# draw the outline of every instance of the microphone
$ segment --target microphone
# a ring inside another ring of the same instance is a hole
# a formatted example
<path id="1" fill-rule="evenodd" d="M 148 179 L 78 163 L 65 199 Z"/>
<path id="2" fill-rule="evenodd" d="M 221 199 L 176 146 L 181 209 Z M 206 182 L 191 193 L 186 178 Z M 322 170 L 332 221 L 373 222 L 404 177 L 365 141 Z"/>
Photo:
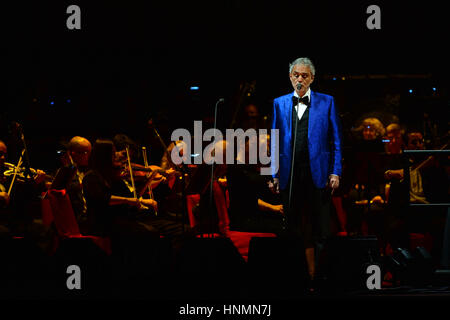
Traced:
<path id="1" fill-rule="evenodd" d="M 302 87 L 302 85 L 303 84 L 299 83 L 297 85 L 297 90 L 300 91 Z"/>

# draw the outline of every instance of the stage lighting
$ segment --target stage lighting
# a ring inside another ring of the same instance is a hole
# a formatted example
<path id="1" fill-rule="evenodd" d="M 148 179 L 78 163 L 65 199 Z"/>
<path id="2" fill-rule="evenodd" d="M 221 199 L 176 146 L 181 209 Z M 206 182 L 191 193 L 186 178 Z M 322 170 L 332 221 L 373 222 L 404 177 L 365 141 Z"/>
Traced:
<path id="1" fill-rule="evenodd" d="M 191 91 L 195 91 L 199 90 L 199 87 L 197 86 L 191 86 L 190 89 Z"/>
<path id="2" fill-rule="evenodd" d="M 409 89 L 409 93 L 413 93 L 413 90 L 411 89 Z"/>
<path id="3" fill-rule="evenodd" d="M 50 105 L 54 105 L 54 101 L 50 101 Z"/>

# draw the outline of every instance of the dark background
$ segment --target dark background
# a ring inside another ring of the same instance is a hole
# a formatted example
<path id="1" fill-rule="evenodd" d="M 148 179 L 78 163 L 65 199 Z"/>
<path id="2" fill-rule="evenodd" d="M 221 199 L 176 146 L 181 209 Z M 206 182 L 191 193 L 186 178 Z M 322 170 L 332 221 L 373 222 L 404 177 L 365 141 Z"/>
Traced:
<path id="1" fill-rule="evenodd" d="M 288 63 L 301 56 L 310 57 L 315 64 L 317 73 L 312 89 L 335 96 L 346 132 L 364 115 L 374 111 L 385 115 L 385 123 L 392 114 L 409 126 L 419 126 L 425 109 L 443 132 L 447 131 L 449 103 L 448 25 L 445 5 L 435 1 L 413 3 L 405 1 L 392 3 L 365 1 L 353 4 L 342 1 L 296 1 L 217 0 L 176 2 L 162 1 L 69 1 L 2 5 L 1 34 L 1 139 L 8 141 L 11 159 L 15 157 L 14 133 L 9 126 L 13 120 L 21 123 L 28 143 L 33 167 L 51 168 L 55 152 L 64 141 L 77 134 L 93 139 L 125 132 L 138 142 L 146 144 L 151 133 L 146 122 L 152 117 L 167 143 L 173 129 L 181 127 L 191 129 L 194 121 L 211 119 L 216 101 L 223 97 L 226 103 L 219 108 L 219 126 L 227 127 L 235 106 L 233 102 L 245 81 L 256 81 L 253 97 L 257 101 L 262 113 L 270 117 L 271 100 L 292 90 L 288 77 Z M 81 7 L 81 30 L 67 30 L 66 25 L 66 7 L 75 3 Z M 381 30 L 370 30 L 366 28 L 367 6 L 377 4 L 381 9 Z M 197 91 L 188 90 L 193 84 L 201 88 Z"/>

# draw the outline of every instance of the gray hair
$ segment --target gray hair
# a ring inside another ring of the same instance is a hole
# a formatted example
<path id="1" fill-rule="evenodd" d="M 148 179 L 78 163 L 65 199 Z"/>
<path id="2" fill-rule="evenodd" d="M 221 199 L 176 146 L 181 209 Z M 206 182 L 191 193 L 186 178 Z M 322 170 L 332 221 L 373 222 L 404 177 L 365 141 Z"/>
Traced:
<path id="1" fill-rule="evenodd" d="M 315 68 L 312 62 L 309 58 L 305 57 L 300 57 L 302 58 L 298 58 L 291 63 L 290 62 L 289 69 L 289 73 L 291 73 L 295 65 L 304 65 L 310 68 L 312 75 L 315 76 Z"/>

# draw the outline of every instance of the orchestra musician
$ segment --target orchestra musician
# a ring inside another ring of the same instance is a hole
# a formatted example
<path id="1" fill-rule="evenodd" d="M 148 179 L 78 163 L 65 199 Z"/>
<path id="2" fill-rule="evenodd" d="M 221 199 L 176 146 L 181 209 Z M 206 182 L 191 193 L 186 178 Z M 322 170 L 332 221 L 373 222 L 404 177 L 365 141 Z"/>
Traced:
<path id="1" fill-rule="evenodd" d="M 7 154 L 7 148 L 5 143 L 0 140 L 0 238 L 9 237 L 8 220 L 8 212 L 6 208 L 8 207 L 10 199 L 9 195 L 7 191 L 6 183 L 6 178 L 3 174 L 6 169 L 5 165 Z"/>
<path id="2" fill-rule="evenodd" d="M 46 188 L 46 180 L 49 176 L 42 170 L 30 168 L 31 177 L 27 175 L 25 169 L 21 166 L 23 153 L 16 165 L 6 162 L 7 156 L 7 147 L 5 143 L 0 140 L 0 230 L 1 236 L 13 236 L 26 237 L 32 239 L 39 245 L 46 249 L 50 242 L 51 230 L 43 225 L 41 218 L 40 201 L 39 197 Z"/>
<path id="3" fill-rule="evenodd" d="M 160 204 L 161 212 L 172 218 L 178 219 L 182 217 L 185 209 L 183 205 L 183 192 L 188 184 L 191 174 L 191 168 L 193 165 L 186 166 L 183 162 L 177 165 L 172 160 L 171 155 L 175 147 L 180 157 L 185 162 L 188 156 L 188 155 L 183 154 L 183 150 L 186 143 L 179 140 L 169 144 L 161 160 L 161 169 L 166 170 L 173 170 L 175 173 L 168 176 L 167 180 L 158 187 L 155 191 L 155 197 L 157 197 Z"/>
<path id="4" fill-rule="evenodd" d="M 75 174 L 72 179 L 67 185 L 66 189 L 71 202 L 74 213 L 80 229 L 81 233 L 85 233 L 87 208 L 86 201 L 83 193 L 82 182 L 84 176 L 89 168 L 89 161 L 92 150 L 91 142 L 86 138 L 79 136 L 74 136 L 69 142 L 67 148 L 67 152 L 63 158 L 63 164 L 75 166 L 76 170 Z"/>
<path id="5" fill-rule="evenodd" d="M 433 262 L 437 267 L 441 258 L 444 229 L 447 213 L 447 209 L 438 206 L 425 208 L 410 205 L 405 211 L 405 194 L 411 204 L 445 203 L 449 201 L 449 181 L 443 165 L 445 158 L 440 158 L 436 156 L 424 156 L 419 154 L 409 158 L 409 185 L 405 184 L 403 168 L 392 168 L 385 171 L 384 176 L 389 183 L 388 196 L 388 204 L 389 214 L 386 219 L 384 228 L 387 240 L 393 248 L 408 248 L 410 244 L 410 233 L 429 234 L 432 239 L 431 253 Z M 425 150 L 425 140 L 422 131 L 410 129 L 406 136 L 406 150 Z"/>
<path id="6" fill-rule="evenodd" d="M 261 164 L 250 164 L 248 160 L 250 144 L 254 144 L 254 150 L 256 150 L 256 146 L 259 142 L 259 148 L 262 148 L 264 140 L 268 149 L 270 145 L 270 135 L 258 137 L 257 141 L 250 141 L 253 139 L 248 139 L 245 144 L 245 151 L 237 154 L 236 164 L 228 165 L 226 175 L 229 194 L 230 206 L 229 210 L 230 228 L 232 230 L 251 232 L 269 232 L 279 234 L 284 234 L 283 226 L 284 212 L 283 204 L 271 203 L 264 197 L 267 193 L 265 189 L 267 188 L 269 176 L 260 175 Z"/>
<path id="7" fill-rule="evenodd" d="M 158 204 L 155 200 L 138 197 L 136 190 L 131 190 L 124 181 L 122 172 L 124 167 L 117 164 L 116 151 L 113 141 L 98 139 L 95 143 L 93 149 L 90 169 L 86 174 L 83 180 L 83 191 L 86 199 L 89 234 L 112 237 L 120 240 L 147 238 L 158 238 L 163 235 L 171 239 L 174 246 L 178 245 L 180 239 L 184 236 L 181 225 L 153 215 Z"/>
<path id="8" fill-rule="evenodd" d="M 6 168 L 5 167 L 6 158 L 7 154 L 7 149 L 6 144 L 2 141 L 0 139 L 0 172 L 1 176 L 0 185 L 0 204 L 3 205 L 8 205 L 9 201 L 9 196 L 7 192 L 6 193 L 7 190 L 4 184 L 5 180 L 5 178 L 3 174 Z"/>

